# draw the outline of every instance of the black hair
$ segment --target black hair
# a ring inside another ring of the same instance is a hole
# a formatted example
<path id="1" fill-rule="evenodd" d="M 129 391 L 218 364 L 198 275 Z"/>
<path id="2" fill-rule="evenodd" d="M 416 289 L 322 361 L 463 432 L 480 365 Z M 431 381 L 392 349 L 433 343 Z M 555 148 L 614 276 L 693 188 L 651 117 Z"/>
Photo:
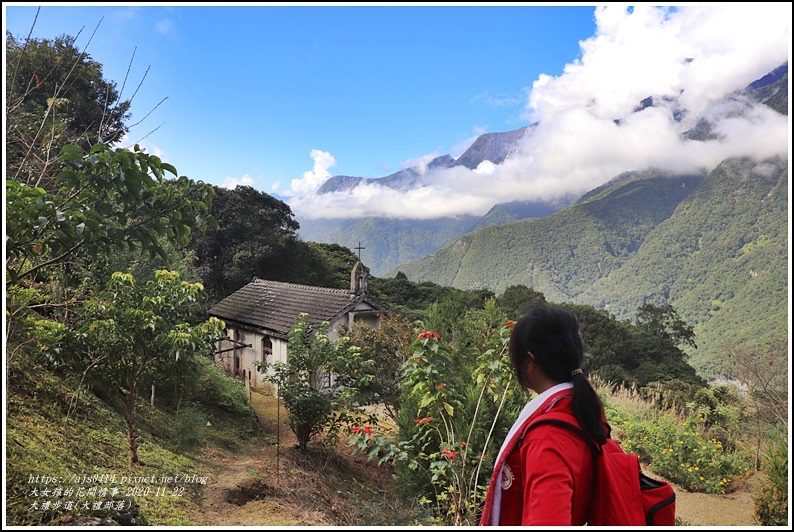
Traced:
<path id="1" fill-rule="evenodd" d="M 530 389 L 526 380 L 527 368 L 530 360 L 529 353 L 533 355 L 535 361 L 550 379 L 558 383 L 573 381 L 573 411 L 582 428 L 586 431 L 601 445 L 605 442 L 608 434 L 602 418 L 603 406 L 597 393 L 585 376 L 579 371 L 583 360 L 584 352 L 578 321 L 570 311 L 558 307 L 542 304 L 533 308 L 514 325 L 509 344 L 509 352 L 514 371 L 520 383 L 525 389 Z"/>

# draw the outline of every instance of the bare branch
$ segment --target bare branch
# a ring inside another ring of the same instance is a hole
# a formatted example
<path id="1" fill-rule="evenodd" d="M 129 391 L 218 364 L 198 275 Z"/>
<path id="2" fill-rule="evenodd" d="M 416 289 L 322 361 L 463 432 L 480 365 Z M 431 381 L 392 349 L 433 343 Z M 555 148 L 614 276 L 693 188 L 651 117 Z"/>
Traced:
<path id="1" fill-rule="evenodd" d="M 168 97 L 164 97 L 161 101 L 156 104 L 154 108 L 145 115 L 141 120 L 130 126 L 128 127 L 134 127 L 140 124 L 141 123 L 155 110 L 166 100 L 168 99 Z M 159 125 L 158 128 L 160 127 Z"/>
<path id="2" fill-rule="evenodd" d="M 11 82 L 8 88 L 8 95 L 10 96 L 13 92 L 14 84 L 15 86 L 16 74 L 18 73 L 21 62 L 31 38 L 41 7 L 38 7 L 32 24 L 18 59 Z M 8 114 L 8 108 L 5 113 Z"/>
<path id="3" fill-rule="evenodd" d="M 136 144 L 140 143 L 142 141 L 150 135 L 156 131 L 163 125 L 164 125 L 164 122 L 162 123 L 154 129 L 152 130 L 143 137 L 141 138 L 137 141 L 134 143 Z"/>
<path id="4" fill-rule="evenodd" d="M 118 95 L 119 101 L 121 100 L 129 75 L 134 59 L 137 47 L 135 47 L 132 54 L 122 85 Z"/>
<path id="5" fill-rule="evenodd" d="M 151 67 L 151 64 L 146 70 L 142 78 L 132 96 L 129 101 L 132 102 L 133 100 L 143 83 L 146 78 Z"/>

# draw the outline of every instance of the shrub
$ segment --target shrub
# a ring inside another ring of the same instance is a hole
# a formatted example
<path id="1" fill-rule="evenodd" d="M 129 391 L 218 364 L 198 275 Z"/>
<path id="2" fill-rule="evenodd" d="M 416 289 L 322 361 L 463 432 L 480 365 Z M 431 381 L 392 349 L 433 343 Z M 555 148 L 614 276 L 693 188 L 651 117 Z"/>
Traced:
<path id="1" fill-rule="evenodd" d="M 649 464 L 654 472 L 690 491 L 721 494 L 725 493 L 733 477 L 750 472 L 749 464 L 738 454 L 725 452 L 721 443 L 715 439 L 705 439 L 701 432 L 702 419 L 696 415 L 691 415 L 682 420 L 670 413 L 642 418 L 632 418 L 624 425 L 620 427 L 625 434 L 625 438 L 620 442 L 625 450 L 639 455 L 642 461 Z"/>
<path id="2" fill-rule="evenodd" d="M 176 440 L 177 444 L 182 448 L 189 448 L 194 447 L 201 442 L 202 434 L 202 428 L 206 422 L 204 417 L 201 412 L 190 406 L 181 410 L 176 416 L 175 422 Z"/>
<path id="3" fill-rule="evenodd" d="M 437 525 L 476 525 L 495 457 L 506 434 L 526 398 L 515 382 L 506 352 L 512 321 L 496 328 L 479 353 L 475 347 L 453 365 L 449 346 L 436 332 L 423 331 L 412 345 L 412 355 L 404 364 L 402 385 L 404 393 L 398 423 L 400 429 L 397 437 L 370 431 L 355 431 L 349 443 L 355 450 L 366 451 L 369 458 L 378 457 L 380 463 L 393 460 L 398 462 L 398 485 L 408 489 L 407 495 L 413 496 L 421 504 L 433 510 Z M 461 371 L 473 376 L 469 379 L 460 379 Z"/>
<path id="4" fill-rule="evenodd" d="M 326 431 L 326 438 L 333 442 L 337 437 L 341 425 L 360 422 L 366 416 L 357 409 L 362 395 L 360 390 L 369 388 L 374 380 L 374 361 L 363 358 L 361 351 L 344 336 L 332 341 L 328 337 L 330 325 L 326 320 L 316 327 L 310 327 L 308 314 L 302 313 L 297 316 L 288 336 L 288 356 L 286 364 L 279 361 L 273 362 L 271 374 L 267 364 L 260 364 L 258 369 L 265 374 L 264 379 L 278 386 L 279 393 L 289 414 L 289 425 L 298 440 L 298 448 L 305 453 L 312 437 Z M 328 381 L 324 382 L 324 375 L 329 375 Z"/>
<path id="5" fill-rule="evenodd" d="M 767 476 L 758 490 L 753 494 L 754 510 L 755 517 L 762 526 L 788 526 L 788 439 L 786 433 L 779 428 L 771 433 L 766 450 L 762 456 L 762 464 Z"/>

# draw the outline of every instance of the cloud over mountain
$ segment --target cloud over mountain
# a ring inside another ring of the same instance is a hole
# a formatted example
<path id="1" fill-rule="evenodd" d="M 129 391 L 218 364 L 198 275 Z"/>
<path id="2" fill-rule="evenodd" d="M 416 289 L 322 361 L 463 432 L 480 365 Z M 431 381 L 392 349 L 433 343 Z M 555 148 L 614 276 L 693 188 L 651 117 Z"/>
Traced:
<path id="1" fill-rule="evenodd" d="M 314 149 L 315 168 L 292 182 L 287 200 L 297 215 L 310 218 L 359 217 L 432 218 L 465 214 L 482 215 L 496 203 L 518 200 L 544 200 L 581 195 L 623 172 L 652 167 L 677 172 L 710 170 L 723 159 L 734 156 L 786 156 L 790 140 L 788 117 L 746 99 L 730 96 L 787 61 L 791 45 L 791 5 L 782 3 L 668 7 L 614 5 L 595 8 L 596 33 L 580 43 L 581 55 L 570 62 L 559 77 L 542 74 L 531 84 L 523 117 L 530 124 L 537 124 L 518 144 L 518 150 L 498 165 L 485 162 L 473 169 L 461 165 L 431 168 L 421 164 L 416 168 L 423 178 L 416 188 L 397 190 L 366 179 L 348 190 L 317 194 L 335 163 L 332 154 Z M 707 140 L 689 140 L 684 134 L 703 118 L 710 120 L 712 137 Z M 435 155 L 414 158 L 424 162 Z M 640 106 L 640 102 L 652 100 L 652 105 Z"/>

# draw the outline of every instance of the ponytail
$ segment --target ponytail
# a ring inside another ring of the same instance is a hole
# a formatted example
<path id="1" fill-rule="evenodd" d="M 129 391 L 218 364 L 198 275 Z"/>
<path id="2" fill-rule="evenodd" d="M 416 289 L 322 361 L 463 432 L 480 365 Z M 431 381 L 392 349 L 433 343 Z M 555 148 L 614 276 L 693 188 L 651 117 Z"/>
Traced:
<path id="1" fill-rule="evenodd" d="M 572 371 L 573 389 L 573 406 L 574 414 L 582 428 L 591 435 L 596 442 L 600 445 L 604 444 L 609 436 L 604 422 L 603 413 L 603 406 L 599 396 L 591 384 L 585 377 L 580 369 Z"/>
<path id="2" fill-rule="evenodd" d="M 534 308 L 516 323 L 511 334 L 509 349 L 511 360 L 516 376 L 524 388 L 528 388 L 526 380 L 526 372 L 529 361 L 528 353 L 532 353 L 535 361 L 543 370 L 549 378 L 558 383 L 573 381 L 573 408 L 574 414 L 582 428 L 591 435 L 598 444 L 604 444 L 608 436 L 603 411 L 603 406 L 599 396 L 581 370 L 584 352 L 578 321 L 572 313 L 564 309 L 547 305 L 541 305 Z"/>

